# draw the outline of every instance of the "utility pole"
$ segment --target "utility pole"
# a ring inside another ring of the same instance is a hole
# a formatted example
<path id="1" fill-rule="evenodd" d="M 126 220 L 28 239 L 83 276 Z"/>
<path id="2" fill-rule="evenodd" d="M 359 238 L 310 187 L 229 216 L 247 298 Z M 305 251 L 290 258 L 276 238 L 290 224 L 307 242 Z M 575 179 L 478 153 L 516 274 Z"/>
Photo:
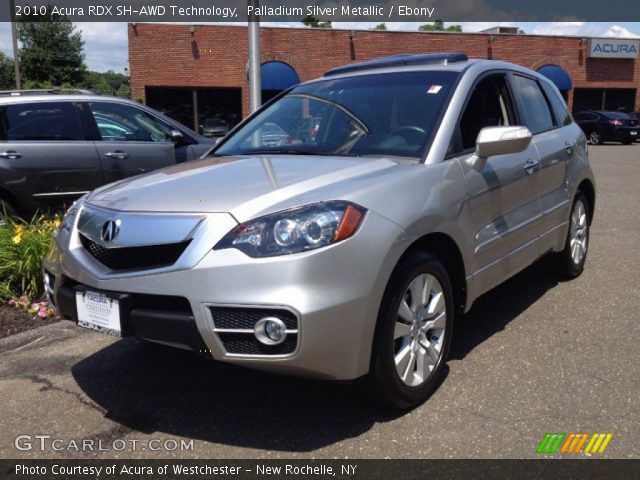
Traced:
<path id="1" fill-rule="evenodd" d="M 10 14 L 11 22 L 11 26 L 13 49 L 13 56 L 15 77 L 16 89 L 19 90 L 21 89 L 21 80 L 20 65 L 18 55 L 18 50 L 17 31 L 15 13 L 15 0 L 9 0 Z"/>
<path id="2" fill-rule="evenodd" d="M 261 89 L 260 66 L 260 41 L 259 18 L 255 12 L 259 5 L 259 0 L 248 0 L 248 5 L 253 8 L 248 19 L 248 34 L 249 74 L 250 111 L 252 113 L 258 109 L 261 105 Z"/>

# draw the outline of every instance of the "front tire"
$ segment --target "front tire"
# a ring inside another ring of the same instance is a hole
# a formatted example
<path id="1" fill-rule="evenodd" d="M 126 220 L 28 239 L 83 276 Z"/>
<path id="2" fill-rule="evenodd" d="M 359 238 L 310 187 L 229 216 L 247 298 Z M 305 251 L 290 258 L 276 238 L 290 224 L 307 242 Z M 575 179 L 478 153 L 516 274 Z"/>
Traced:
<path id="1" fill-rule="evenodd" d="M 574 200 L 569 221 L 569 229 L 565 243 L 565 247 L 563 251 L 558 254 L 559 258 L 558 266 L 560 275 L 569 278 L 574 278 L 578 276 L 583 272 L 589 245 L 589 236 L 590 232 L 589 225 L 589 204 L 586 197 L 582 192 L 578 192 Z"/>
<path id="2" fill-rule="evenodd" d="M 368 378 L 374 394 L 385 406 L 397 409 L 407 409 L 423 403 L 436 389 L 440 383 L 451 343 L 454 315 L 452 287 L 447 270 L 437 258 L 426 252 L 416 252 L 403 259 L 396 268 L 386 289 L 379 314 L 374 343 L 371 371 Z"/>

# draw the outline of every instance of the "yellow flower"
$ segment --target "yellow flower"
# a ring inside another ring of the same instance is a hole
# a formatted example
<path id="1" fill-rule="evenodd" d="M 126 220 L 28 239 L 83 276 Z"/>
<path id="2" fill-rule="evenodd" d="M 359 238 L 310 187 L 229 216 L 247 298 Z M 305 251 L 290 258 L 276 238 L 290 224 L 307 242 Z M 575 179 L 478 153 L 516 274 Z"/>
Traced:
<path id="1" fill-rule="evenodd" d="M 20 243 L 22 239 L 20 234 L 16 234 L 12 239 L 13 243 L 17 245 L 18 244 Z"/>
<path id="2" fill-rule="evenodd" d="M 24 227 L 21 225 L 16 225 L 15 229 L 15 233 L 18 235 L 22 234 L 24 230 Z"/>
<path id="3" fill-rule="evenodd" d="M 53 225 L 55 228 L 59 228 L 61 224 L 61 220 L 58 218 L 57 218 L 53 221 Z"/>

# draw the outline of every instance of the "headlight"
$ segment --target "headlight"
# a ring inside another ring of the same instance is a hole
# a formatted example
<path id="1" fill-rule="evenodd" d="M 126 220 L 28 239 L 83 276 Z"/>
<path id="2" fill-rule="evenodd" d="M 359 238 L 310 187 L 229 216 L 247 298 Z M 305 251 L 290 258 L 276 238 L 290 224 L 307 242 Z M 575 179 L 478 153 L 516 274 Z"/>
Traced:
<path id="1" fill-rule="evenodd" d="M 232 230 L 215 246 L 216 250 L 228 248 L 235 248 L 252 257 L 267 257 L 295 253 L 323 247 L 347 239 L 355 233 L 360 225 L 366 209 L 352 203 L 341 201 L 333 201 L 314 204 L 269 215 L 239 225 Z"/>
<path id="2" fill-rule="evenodd" d="M 71 231 L 72 228 L 75 222 L 75 218 L 87 195 L 86 194 L 74 202 L 64 215 L 62 221 L 60 225 L 59 230 Z M 57 232 L 53 233 L 57 236 Z"/>

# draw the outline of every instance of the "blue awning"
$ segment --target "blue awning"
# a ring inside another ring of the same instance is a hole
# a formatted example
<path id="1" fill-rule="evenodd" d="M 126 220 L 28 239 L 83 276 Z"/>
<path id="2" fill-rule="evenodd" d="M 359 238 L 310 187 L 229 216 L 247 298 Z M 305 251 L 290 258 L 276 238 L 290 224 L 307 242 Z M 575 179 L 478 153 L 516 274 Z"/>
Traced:
<path id="1" fill-rule="evenodd" d="M 261 64 L 261 90 L 284 90 L 299 83 L 300 81 L 298 76 L 294 69 L 286 63 L 277 61 L 272 61 Z"/>
<path id="2" fill-rule="evenodd" d="M 553 65 L 547 65 L 538 69 L 538 72 L 543 75 L 549 79 L 556 85 L 559 90 L 563 91 L 567 91 L 573 89 L 573 84 L 571 78 L 567 72 L 559 66 Z"/>

